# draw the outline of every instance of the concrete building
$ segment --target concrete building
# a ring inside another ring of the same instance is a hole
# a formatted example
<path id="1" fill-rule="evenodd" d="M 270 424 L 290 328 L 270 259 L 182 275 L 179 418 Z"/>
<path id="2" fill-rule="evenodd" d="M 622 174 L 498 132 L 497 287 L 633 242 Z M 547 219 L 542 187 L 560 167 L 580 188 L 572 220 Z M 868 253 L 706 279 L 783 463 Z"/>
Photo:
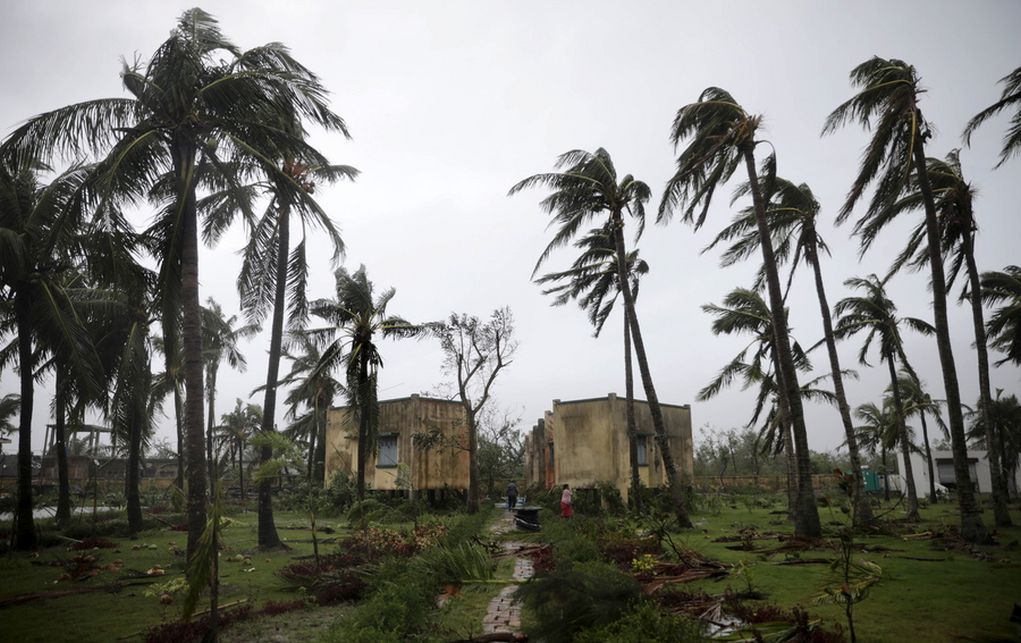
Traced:
<path id="1" fill-rule="evenodd" d="M 623 498 L 627 498 L 630 486 L 630 467 L 625 398 L 610 393 L 607 397 L 569 401 L 554 400 L 552 408 L 534 426 L 525 439 L 526 484 L 550 487 L 567 483 L 573 488 L 592 488 L 599 482 L 609 482 L 619 490 Z M 649 405 L 646 401 L 635 400 L 640 476 L 643 486 L 655 487 L 667 485 L 667 479 L 655 437 Z M 661 404 L 671 451 L 679 473 L 689 482 L 693 477 L 692 427 L 690 405 Z"/>
<path id="2" fill-rule="evenodd" d="M 380 401 L 377 445 L 376 452 L 368 454 L 365 479 L 368 488 L 387 491 L 406 487 L 407 480 L 415 491 L 468 490 L 469 465 L 466 411 L 459 402 L 425 397 L 414 394 L 409 397 Z M 348 407 L 333 407 L 327 414 L 326 439 L 326 477 L 328 481 L 338 472 L 357 474 L 358 425 Z M 404 478 L 398 483 L 398 474 Z"/>
<path id="3" fill-rule="evenodd" d="M 970 476 L 973 484 L 977 485 L 976 490 L 981 493 L 991 493 L 992 488 L 989 461 L 987 451 L 981 450 L 969 449 L 968 453 Z M 953 456 L 951 451 L 932 451 L 935 486 L 938 492 L 955 486 L 955 474 L 953 464 Z M 929 481 L 928 466 L 924 453 L 912 452 L 910 456 L 913 476 L 915 481 L 916 493 L 920 498 L 925 497 L 930 490 Z M 890 476 L 891 489 L 902 491 L 907 490 L 902 453 L 898 452 L 896 456 L 897 473 Z M 1009 492 L 1015 495 L 1021 486 L 1021 472 L 1007 472 Z"/>

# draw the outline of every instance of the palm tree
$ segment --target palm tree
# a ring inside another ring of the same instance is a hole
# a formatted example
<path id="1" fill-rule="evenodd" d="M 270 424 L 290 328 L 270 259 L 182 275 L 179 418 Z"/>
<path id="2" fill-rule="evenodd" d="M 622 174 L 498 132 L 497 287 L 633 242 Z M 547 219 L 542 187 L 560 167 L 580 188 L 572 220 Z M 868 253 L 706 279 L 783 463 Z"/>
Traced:
<path id="1" fill-rule="evenodd" d="M 220 305 L 213 298 L 207 298 L 207 304 L 202 310 L 203 350 L 208 404 L 206 445 L 210 479 L 216 478 L 216 469 L 213 448 L 213 432 L 215 421 L 215 398 L 218 370 L 220 364 L 225 358 L 229 366 L 243 373 L 247 366 L 247 361 L 238 344 L 240 340 L 251 338 L 261 330 L 260 325 L 252 323 L 236 326 L 238 319 L 237 314 L 226 317 Z"/>
<path id="2" fill-rule="evenodd" d="M 368 280 L 364 264 L 352 275 L 343 266 L 335 271 L 336 287 L 336 299 L 319 299 L 311 304 L 311 313 L 329 323 L 330 327 L 308 331 L 310 337 L 325 344 L 319 363 L 309 376 L 317 378 L 341 366 L 345 369 L 349 404 L 350 409 L 358 423 L 357 472 L 357 491 L 359 500 L 364 499 L 367 455 L 374 450 L 378 417 L 377 394 L 377 374 L 383 363 L 377 342 L 381 338 L 401 338 L 419 335 L 424 327 L 415 325 L 398 316 L 388 314 L 387 309 L 396 292 L 392 287 L 375 296 L 372 282 Z"/>
<path id="3" fill-rule="evenodd" d="M 1021 266 L 1009 265 L 1002 271 L 992 271 L 981 274 L 981 289 L 983 302 L 988 305 L 999 306 L 993 313 L 988 322 L 987 327 L 992 346 L 1005 355 L 1004 359 L 998 361 L 997 366 L 1009 362 L 1021 366 Z"/>
<path id="4" fill-rule="evenodd" d="M 887 462 L 887 453 L 896 446 L 898 441 L 897 437 L 900 432 L 900 425 L 896 418 L 896 414 L 892 407 L 890 398 L 885 398 L 882 409 L 873 403 L 866 403 L 858 406 L 855 411 L 855 416 L 864 423 L 855 427 L 861 447 L 874 455 L 878 449 L 880 454 L 884 477 L 884 499 L 888 502 L 890 498 L 889 487 L 889 470 Z"/>
<path id="5" fill-rule="evenodd" d="M 822 254 L 829 255 L 829 249 L 815 226 L 821 207 L 807 183 L 797 184 L 776 176 L 771 182 L 772 194 L 765 195 L 767 202 L 767 219 L 778 263 L 791 260 L 791 271 L 787 286 L 788 292 L 796 268 L 802 259 L 812 269 L 824 332 L 823 340 L 826 346 L 836 403 L 843 425 L 850 463 L 856 483 L 854 491 L 857 508 L 855 516 L 860 524 L 868 524 L 874 520 L 871 506 L 865 495 L 861 472 L 862 464 L 845 389 L 822 272 L 820 258 Z M 707 249 L 728 241 L 730 245 L 723 255 L 721 263 L 725 266 L 732 265 L 748 257 L 759 249 L 759 237 L 754 207 L 744 209 L 714 240 Z M 749 184 L 744 183 L 735 195 L 735 199 L 749 191 Z M 756 288 L 765 282 L 765 270 L 760 268 Z"/>
<path id="6" fill-rule="evenodd" d="M 1004 85 L 1001 95 L 1000 100 L 980 112 L 970 120 L 965 129 L 963 135 L 966 144 L 970 145 L 970 139 L 975 130 L 987 120 L 1007 108 L 1011 108 L 1015 110 L 1010 119 L 1010 127 L 1004 137 L 999 161 L 996 166 L 997 168 L 1021 150 L 1021 66 L 998 81 Z"/>
<path id="7" fill-rule="evenodd" d="M 940 415 L 940 407 L 943 401 L 934 399 L 925 391 L 923 383 L 905 370 L 899 374 L 898 379 L 901 394 L 907 416 L 917 414 L 922 428 L 923 441 L 928 472 L 930 502 L 936 503 L 938 499 L 935 487 L 935 474 L 928 433 L 927 416 L 931 415 L 935 418 L 938 425 L 945 430 L 945 426 Z M 889 390 L 892 397 L 892 388 Z"/>
<path id="8" fill-rule="evenodd" d="M 559 226 L 553 238 L 540 256 L 533 271 L 533 277 L 553 251 L 571 242 L 582 227 L 595 218 L 605 216 L 604 225 L 613 231 L 617 274 L 626 315 L 661 456 L 666 473 L 677 519 L 681 527 L 692 527 L 684 503 L 684 489 L 670 448 L 660 405 L 653 381 L 635 308 L 634 298 L 627 275 L 627 255 L 624 236 L 624 212 L 636 220 L 639 237 L 644 226 L 645 206 L 651 195 L 648 185 L 628 174 L 618 181 L 618 175 L 609 153 L 600 147 L 593 153 L 582 150 L 572 150 L 559 156 L 554 168 L 562 171 L 532 175 L 510 188 L 509 196 L 531 187 L 547 187 L 553 192 L 540 203 L 541 209 L 553 216 L 550 224 Z"/>
<path id="9" fill-rule="evenodd" d="M 898 362 L 912 377 L 917 378 L 905 355 L 900 329 L 902 323 L 925 335 L 933 334 L 934 330 L 926 321 L 910 317 L 902 318 L 897 316 L 895 304 L 886 296 L 884 284 L 874 274 L 864 278 L 852 278 L 844 282 L 851 289 L 864 291 L 864 295 L 845 298 L 836 303 L 835 311 L 839 317 L 835 331 L 836 337 L 845 338 L 861 332 L 867 333 L 858 357 L 861 364 L 868 366 L 867 356 L 874 340 L 877 344 L 881 361 L 886 363 L 889 371 L 893 406 L 900 432 L 900 442 L 903 458 L 908 500 L 907 507 L 907 519 L 919 520 L 917 494 L 910 457 L 911 442 L 907 433 L 905 405 L 897 375 Z"/>
<path id="10" fill-rule="evenodd" d="M 6 151 L 0 151 L 0 292 L 0 300 L 7 302 L 1 309 L 4 325 L 14 330 L 17 340 L 17 363 L 20 376 L 20 399 L 15 548 L 32 549 L 38 544 L 32 513 L 31 428 L 34 398 L 34 377 L 39 366 L 41 349 L 62 357 L 68 371 L 83 389 L 98 390 L 102 388 L 102 369 L 85 327 L 75 309 L 74 296 L 60 278 L 64 269 L 71 266 L 72 235 L 80 221 L 80 212 L 75 206 L 74 197 L 87 176 L 87 169 L 75 166 L 54 178 L 48 185 L 41 185 L 37 175 L 48 169 L 29 160 L 18 160 Z"/>
<path id="11" fill-rule="evenodd" d="M 751 192 L 771 314 L 775 320 L 786 319 L 776 260 L 768 224 L 765 198 L 756 167 L 755 148 L 760 142 L 755 138 L 762 117 L 749 114 L 723 89 L 711 87 L 703 91 L 698 101 L 679 108 L 672 126 L 671 139 L 676 148 L 687 139 L 691 139 L 677 157 L 677 171 L 667 184 L 659 212 L 658 221 L 668 221 L 675 209 L 683 208 L 683 219 L 698 229 L 704 222 L 715 190 L 730 179 L 743 161 L 748 178 L 748 188 Z M 795 364 L 786 323 L 776 323 L 774 328 L 780 380 L 786 394 L 797 460 L 799 505 L 795 512 L 795 533 L 800 536 L 820 537 L 821 530 L 812 482 L 807 433 Z M 775 173 L 775 165 L 771 154 L 766 161 L 767 174 L 764 179 L 768 185 Z"/>
<path id="12" fill-rule="evenodd" d="M 989 420 L 997 425 L 996 434 L 1001 441 L 999 452 L 1003 459 L 1001 464 L 1007 478 L 1014 481 L 1021 456 L 1021 404 L 1015 395 L 1002 396 L 1002 390 L 998 389 L 990 407 Z M 984 427 L 978 426 L 972 426 L 977 438 L 984 438 L 987 434 Z M 1015 487 L 1014 492 L 1016 497 L 1019 490 Z M 980 424 L 982 417 L 976 417 Z"/>
<path id="13" fill-rule="evenodd" d="M 327 371 L 317 368 L 323 356 L 318 345 L 308 336 L 303 333 L 294 333 L 291 339 L 291 348 L 284 351 L 284 356 L 291 361 L 291 370 L 279 383 L 291 387 L 285 400 L 288 409 L 287 416 L 294 421 L 287 430 L 293 440 L 305 436 L 308 446 L 308 471 L 309 481 L 323 485 L 325 481 L 325 436 L 327 413 L 337 395 L 346 392 L 344 386 Z M 299 413 L 303 406 L 307 411 Z M 295 346 L 301 349 L 296 352 Z"/>
<path id="14" fill-rule="evenodd" d="M 985 540 L 987 533 L 970 479 L 960 394 L 947 317 L 946 285 L 939 239 L 940 234 L 935 200 L 926 169 L 925 140 L 932 134 L 919 106 L 920 93 L 919 78 L 914 67 L 900 60 L 874 57 L 851 70 L 851 82 L 861 89 L 856 95 L 836 108 L 826 120 L 823 133 L 831 132 L 849 121 L 859 122 L 873 133 L 850 191 L 837 219 L 838 223 L 846 219 L 869 185 L 875 182 L 877 187 L 866 211 L 857 224 L 860 229 L 864 220 L 873 219 L 904 195 L 913 172 L 923 201 L 933 297 L 935 332 L 946 394 L 949 425 L 961 517 L 961 535 L 972 542 Z"/>
<path id="15" fill-rule="evenodd" d="M 981 296 L 980 278 L 974 252 L 977 227 L 973 208 L 974 190 L 963 176 L 958 151 L 954 150 L 943 160 L 928 158 L 926 165 L 926 175 L 930 184 L 937 209 L 942 255 L 947 261 L 946 272 L 946 291 L 951 290 L 954 281 L 964 266 L 967 280 L 962 297 L 969 300 L 971 308 L 979 377 L 979 413 L 991 403 L 991 390 L 987 342 Z M 907 193 L 903 197 L 881 209 L 874 218 L 859 221 L 860 227 L 856 230 L 862 240 L 863 252 L 876 239 L 880 231 L 901 214 L 913 213 L 923 207 L 924 197 L 916 178 L 911 179 Z M 924 267 L 929 257 L 924 218 L 911 232 L 905 248 L 895 260 L 890 270 L 890 275 L 906 266 L 915 269 Z M 1006 486 L 996 455 L 997 441 L 994 434 L 987 439 L 992 454 L 990 471 L 992 484 L 995 525 L 1010 526 L 1011 521 L 1007 507 Z M 994 423 L 982 422 L 983 426 L 995 433 Z"/>
<path id="16" fill-rule="evenodd" d="M 244 486 L 244 456 L 245 444 L 250 437 L 260 430 L 262 422 L 262 409 L 257 405 L 250 404 L 244 405 L 241 400 L 237 398 L 234 410 L 221 416 L 221 423 L 215 429 L 221 445 L 234 454 L 236 458 L 240 495 L 243 503 L 246 496 Z"/>
<path id="17" fill-rule="evenodd" d="M 163 191 L 166 196 L 160 218 L 168 245 L 160 256 L 162 287 L 165 292 L 164 324 L 175 322 L 180 311 L 185 386 L 184 431 L 186 439 L 188 490 L 188 553 L 192 555 L 205 525 L 206 477 L 203 421 L 203 370 L 199 297 L 197 197 L 198 177 L 209 170 L 223 186 L 239 186 L 236 170 L 245 158 L 290 155 L 299 160 L 315 156 L 295 132 L 277 127 L 269 116 L 285 109 L 326 128 L 341 129 L 344 123 L 328 109 L 325 93 L 317 77 L 291 57 L 286 48 L 276 42 L 243 52 L 223 36 L 214 17 L 196 8 L 183 13 L 175 29 L 144 66 L 140 61 L 124 66 L 121 77 L 132 98 L 87 101 L 35 116 L 12 134 L 9 145 L 28 159 L 40 152 L 107 155 L 94 176 L 95 195 L 104 200 L 119 195 L 137 199 L 166 172 L 173 178 Z M 175 355 L 176 346 L 167 345 L 167 355 Z M 176 333 L 170 331 L 165 337 L 176 341 Z"/>
<path id="18" fill-rule="evenodd" d="M 612 231 L 606 226 L 594 229 L 573 244 L 583 252 L 567 271 L 548 273 L 534 281 L 539 284 L 557 284 L 543 290 L 543 294 L 555 294 L 554 305 L 563 305 L 572 299 L 577 301 L 580 307 L 588 312 L 589 320 L 595 328 L 594 336 L 598 337 L 620 294 L 616 264 L 616 249 Z M 637 430 L 635 412 L 631 332 L 625 314 L 624 323 L 625 394 L 627 428 L 629 441 L 629 458 L 631 473 L 631 502 L 636 512 L 641 513 L 641 486 L 637 442 Z M 648 264 L 638 257 L 638 249 L 626 254 L 627 273 L 631 280 L 632 296 L 637 300 L 640 277 L 648 273 Z"/>

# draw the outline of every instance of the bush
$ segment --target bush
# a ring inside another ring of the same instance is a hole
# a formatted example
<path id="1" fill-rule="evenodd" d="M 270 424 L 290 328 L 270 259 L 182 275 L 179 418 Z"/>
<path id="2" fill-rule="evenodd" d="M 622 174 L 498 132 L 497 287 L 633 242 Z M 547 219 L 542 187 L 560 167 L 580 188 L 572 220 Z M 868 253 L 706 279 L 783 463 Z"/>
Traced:
<path id="1" fill-rule="evenodd" d="M 496 565 L 489 552 L 484 546 L 474 542 L 464 542 L 455 546 L 441 546 L 426 551 L 414 562 L 421 570 L 434 577 L 442 583 L 457 583 L 467 580 L 490 580 L 493 576 Z"/>
<path id="2" fill-rule="evenodd" d="M 577 643 L 602 643 L 606 641 L 612 641 L 616 643 L 692 643 L 706 641 L 704 627 L 701 623 L 676 616 L 657 608 L 654 604 L 647 602 L 639 602 L 617 620 L 601 627 L 586 628 L 577 634 L 573 640 Z"/>

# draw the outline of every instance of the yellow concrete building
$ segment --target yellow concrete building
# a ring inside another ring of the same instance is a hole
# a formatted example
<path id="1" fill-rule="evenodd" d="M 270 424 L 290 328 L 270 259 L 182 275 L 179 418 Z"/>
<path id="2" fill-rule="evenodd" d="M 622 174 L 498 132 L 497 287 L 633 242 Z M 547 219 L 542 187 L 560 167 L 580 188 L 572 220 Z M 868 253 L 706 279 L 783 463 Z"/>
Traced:
<path id="1" fill-rule="evenodd" d="M 630 485 L 630 470 L 625 399 L 612 393 L 608 397 L 567 401 L 554 400 L 552 408 L 535 425 L 525 439 L 526 485 L 539 484 L 547 488 L 566 483 L 573 488 L 593 488 L 597 482 L 609 482 L 619 490 L 623 498 L 627 498 Z M 693 478 L 692 424 L 690 406 L 660 403 L 671 451 L 680 474 L 689 481 Z M 643 485 L 653 487 L 666 485 L 667 480 L 656 441 L 648 402 L 635 400 L 640 476 Z"/>
<path id="2" fill-rule="evenodd" d="M 398 473 L 408 478 L 414 491 L 466 490 L 468 486 L 469 468 L 467 446 L 467 417 L 463 406 L 455 401 L 424 397 L 414 394 L 409 397 L 380 401 L 378 435 L 376 453 L 367 455 L 366 485 L 373 490 L 398 490 Z M 339 470 L 354 475 L 357 469 L 358 426 L 348 407 L 333 407 L 327 413 L 326 442 L 326 476 L 329 481 Z M 421 440 L 415 445 L 415 434 L 425 435 L 431 433 L 441 436 L 427 449 L 423 449 Z"/>

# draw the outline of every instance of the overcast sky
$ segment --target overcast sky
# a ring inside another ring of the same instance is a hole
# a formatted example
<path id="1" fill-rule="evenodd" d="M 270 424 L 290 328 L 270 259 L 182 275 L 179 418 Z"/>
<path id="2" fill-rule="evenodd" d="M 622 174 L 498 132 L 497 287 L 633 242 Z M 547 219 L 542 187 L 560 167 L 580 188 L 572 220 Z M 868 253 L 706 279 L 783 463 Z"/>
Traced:
<path id="1" fill-rule="evenodd" d="M 390 310 L 414 321 L 436 320 L 456 310 L 484 316 L 497 307 L 510 305 L 516 317 L 520 351 L 496 388 L 497 401 L 530 427 L 552 401 L 623 393 L 621 316 L 618 310 L 600 339 L 593 339 L 585 315 L 574 306 L 552 308 L 529 275 L 550 234 L 536 203 L 546 194 L 538 190 L 507 198 L 507 188 L 528 175 L 550 170 L 557 155 L 573 148 L 607 148 L 621 173 L 632 173 L 653 187 L 653 213 L 675 163 L 668 130 L 676 110 L 712 84 L 728 89 L 748 111 L 764 115 L 762 135 L 777 149 L 780 176 L 809 184 L 823 205 L 821 230 L 834 252 L 823 267 L 831 304 L 847 294 L 841 283 L 850 276 L 884 272 L 910 224 L 892 227 L 861 262 L 849 228 L 830 225 L 855 172 L 867 133 L 853 126 L 822 139 L 818 136 L 827 113 L 852 94 L 847 72 L 872 55 L 904 59 L 918 67 L 926 91 L 921 108 L 936 129 L 926 151 L 940 157 L 959 145 L 966 120 L 999 96 L 997 80 L 1021 64 L 1021 3 L 1003 2 L 714 2 L 205 2 L 228 36 L 243 49 L 279 40 L 322 78 L 355 140 L 317 133 L 312 141 L 334 161 L 361 169 L 358 182 L 321 188 L 316 197 L 342 229 L 350 269 L 364 263 L 377 288 L 397 288 Z M 87 99 L 122 96 L 119 59 L 151 55 L 190 3 L 125 1 L 96 3 L 6 0 L 0 24 L 0 130 L 5 134 L 33 114 Z M 708 403 L 694 403 L 695 395 L 748 340 L 713 336 L 700 305 L 720 301 L 734 286 L 749 286 L 755 264 L 719 269 L 719 252 L 699 253 L 730 217 L 729 187 L 720 193 L 704 228 L 697 233 L 681 223 L 649 227 L 639 247 L 652 268 L 642 287 L 638 312 L 661 401 L 692 406 L 693 425 L 731 428 L 747 422 L 754 393 L 733 390 Z M 1021 158 L 992 171 L 1007 122 L 1001 117 L 984 126 L 961 156 L 965 172 L 979 192 L 977 254 L 981 271 L 1018 263 Z M 398 397 L 432 389 L 443 380 L 435 341 L 384 343 L 380 398 Z M 238 228 L 200 255 L 201 298 L 215 297 L 229 313 L 239 310 L 235 284 L 244 232 Z M 265 381 L 267 334 L 247 343 L 248 372 L 240 375 L 221 368 L 217 406 L 224 411 Z M 969 310 L 954 305 L 949 317 L 964 401 L 978 398 Z M 807 346 L 822 336 L 812 277 L 806 272 L 794 284 L 790 304 L 794 337 Z M 861 380 L 847 385 L 851 406 L 878 399 L 887 383 L 886 369 L 856 366 L 858 344 L 854 339 L 840 349 L 844 367 L 860 368 Z M 925 274 L 897 276 L 888 289 L 903 314 L 932 319 Z M 907 353 L 935 397 L 944 397 L 935 341 L 907 334 Z M 809 446 L 832 450 L 843 441 L 838 415 L 832 408 L 808 407 Z M 311 260 L 310 297 L 332 296 L 333 281 L 328 248 L 317 241 Z M 34 446 L 41 447 L 51 393 L 36 396 Z M 1018 392 L 1019 370 L 1006 366 L 993 370 L 992 386 Z M 0 379 L 2 393 L 17 392 L 16 375 L 6 372 Z M 566 267 L 571 255 L 555 255 L 549 268 Z M 817 374 L 829 371 L 821 351 L 814 358 Z M 159 434 L 170 438 L 173 420 L 163 419 Z"/>

